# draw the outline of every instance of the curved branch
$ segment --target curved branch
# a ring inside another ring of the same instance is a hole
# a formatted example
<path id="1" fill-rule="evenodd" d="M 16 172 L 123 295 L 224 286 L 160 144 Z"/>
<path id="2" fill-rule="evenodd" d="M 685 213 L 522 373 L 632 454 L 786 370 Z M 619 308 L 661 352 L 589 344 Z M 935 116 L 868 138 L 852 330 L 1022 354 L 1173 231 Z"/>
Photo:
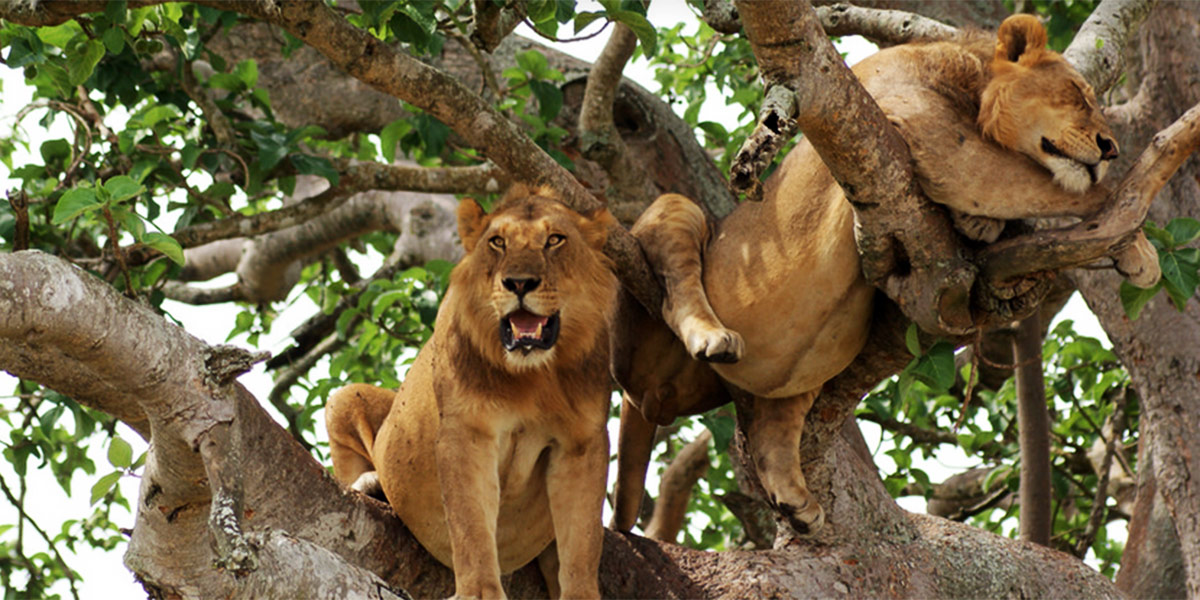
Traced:
<path id="1" fill-rule="evenodd" d="M 826 33 L 834 36 L 861 35 L 876 43 L 897 44 L 919 41 L 929 41 L 950 39 L 959 33 L 958 29 L 935 20 L 913 13 L 897 10 L 865 8 L 846 4 L 835 4 L 816 7 L 816 12 Z"/>
<path id="2" fill-rule="evenodd" d="M 610 176 L 611 187 L 607 194 L 610 208 L 629 207 L 615 215 L 623 222 L 632 223 L 658 191 L 643 166 L 634 160 L 614 124 L 613 107 L 616 94 L 622 80 L 622 70 L 636 48 L 637 38 L 631 29 L 622 23 L 617 25 L 589 75 L 579 118 L 579 146 L 585 157 L 600 164 Z"/>
<path id="3" fill-rule="evenodd" d="M 1089 263 L 1118 251 L 1135 242 L 1150 205 L 1156 194 L 1187 158 L 1200 147 L 1200 103 L 1156 135 L 1110 197 L 1112 201 L 1110 205 L 1095 215 L 1069 228 L 1036 232 L 997 243 L 986 248 L 977 258 L 983 281 L 990 285 L 999 285 L 1005 281 L 1043 271 L 1057 270 Z"/>
<path id="4" fill-rule="evenodd" d="M 1118 81 L 1123 73 L 1122 60 L 1131 37 L 1158 0 L 1104 0 L 1089 16 L 1062 55 L 1092 86 L 1098 96 L 1102 94 Z"/>

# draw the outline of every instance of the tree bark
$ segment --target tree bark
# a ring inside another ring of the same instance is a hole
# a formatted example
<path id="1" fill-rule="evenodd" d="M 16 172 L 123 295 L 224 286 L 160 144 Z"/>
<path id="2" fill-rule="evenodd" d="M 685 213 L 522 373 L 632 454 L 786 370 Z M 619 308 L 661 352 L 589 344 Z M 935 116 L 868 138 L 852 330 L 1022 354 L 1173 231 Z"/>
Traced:
<path id="1" fill-rule="evenodd" d="M 1149 302 L 1136 322 L 1127 318 L 1119 299 L 1114 275 L 1094 271 L 1080 271 L 1073 274 L 1088 305 L 1098 317 L 1132 379 L 1141 402 L 1139 492 L 1125 553 L 1131 560 L 1122 566 L 1119 583 L 1132 597 L 1197 596 L 1200 590 L 1200 490 L 1195 486 L 1200 473 L 1200 455 L 1191 450 L 1200 444 L 1200 371 L 1200 310 L 1195 299 L 1188 301 L 1185 312 L 1178 312 L 1162 294 Z M 1189 2 L 1161 2 L 1140 29 L 1137 50 L 1126 62 L 1141 68 L 1128 77 L 1139 86 L 1128 93 L 1129 103 L 1114 108 L 1113 128 L 1123 148 L 1134 151 L 1177 114 L 1200 101 L 1200 6 Z M 1149 209 L 1149 219 L 1162 224 L 1176 217 L 1200 218 L 1200 166 L 1194 156 L 1166 184 Z"/>
<path id="2" fill-rule="evenodd" d="M 1017 394 L 1020 458 L 1020 539 L 1045 546 L 1049 545 L 1052 527 L 1050 469 L 1050 430 L 1042 366 L 1042 327 L 1036 313 L 1020 321 L 1013 342 L 1013 355 L 1017 363 L 1015 371 Z"/>

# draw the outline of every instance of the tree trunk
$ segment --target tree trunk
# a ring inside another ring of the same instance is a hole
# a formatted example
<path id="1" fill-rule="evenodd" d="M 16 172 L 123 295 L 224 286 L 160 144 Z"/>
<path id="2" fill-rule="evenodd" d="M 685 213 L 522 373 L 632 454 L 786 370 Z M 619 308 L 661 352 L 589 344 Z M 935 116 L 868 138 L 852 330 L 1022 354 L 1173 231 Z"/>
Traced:
<path id="1" fill-rule="evenodd" d="M 1124 591 L 1134 597 L 1200 596 L 1200 457 L 1194 450 L 1200 443 L 1200 308 L 1193 298 L 1180 313 L 1163 294 L 1150 301 L 1135 322 L 1127 318 L 1117 294 L 1118 282 L 1114 275 L 1097 271 L 1079 271 L 1074 276 L 1090 308 L 1095 312 L 1133 381 L 1141 402 L 1138 505 L 1131 522 L 1126 556 L 1134 559 L 1122 565 L 1119 581 Z M 1129 101 L 1113 110 L 1113 126 L 1126 157 L 1136 154 L 1155 129 L 1200 100 L 1200 5 L 1190 2 L 1163 2 L 1153 11 L 1141 29 L 1137 51 L 1126 60 L 1136 67 L 1128 79 L 1141 85 L 1128 93 Z M 1151 207 L 1149 218 L 1160 225 L 1176 217 L 1200 218 L 1200 165 L 1194 155 L 1165 186 Z"/>

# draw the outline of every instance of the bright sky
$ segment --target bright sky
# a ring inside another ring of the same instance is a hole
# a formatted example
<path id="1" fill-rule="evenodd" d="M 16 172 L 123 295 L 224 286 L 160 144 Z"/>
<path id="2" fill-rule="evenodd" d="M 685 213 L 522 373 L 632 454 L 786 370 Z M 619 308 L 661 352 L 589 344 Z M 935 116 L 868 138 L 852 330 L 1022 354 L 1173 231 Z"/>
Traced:
<path id="1" fill-rule="evenodd" d="M 47 471 L 31 475 L 27 509 L 39 523 L 52 528 L 64 518 L 84 519 L 92 513 L 88 503 L 89 490 L 96 479 L 109 471 L 105 448 L 91 448 L 90 454 L 98 469 L 96 476 L 76 477 L 72 485 L 74 497 L 67 497 Z M 120 561 L 123 547 L 112 553 L 91 551 L 80 546 L 81 553 L 75 555 L 63 548 L 68 563 L 82 574 L 80 598 L 140 598 L 145 594 Z M 238 309 L 230 306 L 195 307 L 167 301 L 165 308 L 182 322 L 188 332 L 212 344 L 225 343 L 225 335 L 232 327 Z M 285 348 L 291 330 L 317 309 L 303 295 L 279 314 L 271 333 L 260 340 L 260 348 L 276 353 Z M 29 103 L 31 95 L 19 72 L 0 67 L 4 94 L 0 98 L 0 127 L 10 127 L 16 113 Z M 683 2 L 661 1 L 652 3 L 649 18 L 658 27 L 680 22 L 692 24 L 687 31 L 695 31 L 696 20 Z M 937 481 L 953 472 L 976 463 L 955 448 L 921 466 Z M 1107 340 L 1094 318 L 1076 295 L 1063 313 L 1076 320 L 1077 332 Z M 730 123 L 740 110 L 729 111 L 719 93 L 714 88 L 701 112 L 703 119 Z M 595 60 L 607 38 L 607 33 L 585 42 L 551 45 L 585 60 Z M 260 365 L 239 380 L 264 403 L 273 382 Z M 853 64 L 875 50 L 861 38 L 846 38 L 839 47 Z M 627 66 L 625 74 L 655 92 L 659 87 L 643 59 Z M 41 139 L 49 137 L 38 130 L 37 122 L 46 111 L 39 110 L 26 117 L 22 123 L 35 157 Z M 138 478 L 127 477 L 121 482 L 123 494 L 135 505 L 138 494 Z M 861 423 L 870 448 L 879 448 L 880 432 L 872 423 Z M 16 512 L 6 503 L 0 503 L 0 523 L 16 523 Z M 121 437 L 135 444 L 135 457 L 145 447 L 130 429 L 122 427 Z M 133 527 L 133 516 L 117 508 L 112 518 L 123 527 Z M 0 186 L 8 190 L 20 184 L 10 178 L 5 166 L 0 165 Z M 8 394 L 15 384 L 15 379 L 0 371 L 0 394 Z M 911 510 L 924 511 L 924 499 L 906 497 L 900 504 Z M 0 475 L 12 487 L 17 479 L 6 462 L 0 461 Z M 66 138 L 67 126 L 60 116 L 49 136 Z M 213 287 L 223 287 L 235 282 L 231 274 L 203 285 Z M 891 470 L 890 458 L 880 453 L 875 458 L 882 468 Z M 14 164 L 20 165 L 33 159 L 30 153 L 18 152 Z M 55 590 L 69 598 L 66 586 Z M 0 431 L 0 439 L 7 439 L 8 431 Z M 245 347 L 245 338 L 232 340 Z M 29 547 L 38 547 L 36 541 L 28 541 Z M 108 126 L 118 125 L 110 118 Z M 616 432 L 609 433 L 615 442 Z"/>

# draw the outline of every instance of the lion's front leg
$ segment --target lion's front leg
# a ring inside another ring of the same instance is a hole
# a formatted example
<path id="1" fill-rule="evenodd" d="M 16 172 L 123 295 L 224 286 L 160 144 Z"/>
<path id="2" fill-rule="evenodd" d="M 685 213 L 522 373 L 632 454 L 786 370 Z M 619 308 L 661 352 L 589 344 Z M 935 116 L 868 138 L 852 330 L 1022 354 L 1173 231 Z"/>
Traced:
<path id="1" fill-rule="evenodd" d="M 453 415 L 445 415 L 438 433 L 436 448 L 437 469 L 450 537 L 457 598 L 506 598 L 501 582 L 496 536 L 500 494 L 498 474 L 498 441 L 490 429 L 462 422 Z"/>
<path id="2" fill-rule="evenodd" d="M 711 308 L 702 283 L 702 254 L 709 237 L 708 223 L 704 214 L 695 203 L 683 196 L 675 194 L 663 194 L 647 209 L 634 225 L 631 232 L 639 241 L 652 268 L 663 278 L 666 294 L 663 307 L 663 319 L 685 345 L 692 356 L 700 360 L 729 363 L 739 361 L 744 353 L 744 343 L 740 334 L 725 327 Z"/>
<path id="3" fill-rule="evenodd" d="M 586 440 L 563 441 L 552 450 L 546 476 L 546 481 L 558 557 L 557 583 L 562 598 L 599 598 L 598 572 L 603 540 L 603 529 L 600 518 L 605 493 L 608 457 L 608 439 L 602 423 Z"/>
<path id="4" fill-rule="evenodd" d="M 808 534 L 820 528 L 824 522 L 824 512 L 808 489 L 800 464 L 799 448 L 806 417 L 819 391 L 815 390 L 797 396 L 786 398 L 754 398 L 752 420 L 746 432 L 752 458 L 769 502 L 787 518 L 792 528 L 799 534 Z"/>

